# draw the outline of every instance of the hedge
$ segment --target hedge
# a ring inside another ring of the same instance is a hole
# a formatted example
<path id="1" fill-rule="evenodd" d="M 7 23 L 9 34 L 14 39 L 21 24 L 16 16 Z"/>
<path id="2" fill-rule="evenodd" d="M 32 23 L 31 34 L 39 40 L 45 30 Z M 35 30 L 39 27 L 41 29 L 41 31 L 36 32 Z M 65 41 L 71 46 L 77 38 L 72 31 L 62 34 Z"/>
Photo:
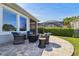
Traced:
<path id="1" fill-rule="evenodd" d="M 53 35 L 60 36 L 72 37 L 73 35 L 74 29 L 70 28 L 63 28 L 55 27 L 57 28 L 53 27 L 49 28 L 51 27 L 41 27 L 39 28 L 38 29 L 39 34 L 40 33 L 44 33 L 49 32 Z"/>

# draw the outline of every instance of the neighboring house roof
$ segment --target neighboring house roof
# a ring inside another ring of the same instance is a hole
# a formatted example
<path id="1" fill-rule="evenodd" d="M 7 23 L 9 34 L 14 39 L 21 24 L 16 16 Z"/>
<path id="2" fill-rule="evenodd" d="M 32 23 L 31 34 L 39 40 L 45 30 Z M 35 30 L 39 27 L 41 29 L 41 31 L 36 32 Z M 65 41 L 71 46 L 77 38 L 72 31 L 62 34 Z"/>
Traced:
<path id="1" fill-rule="evenodd" d="M 16 4 L 14 3 L 2 3 L 2 4 L 7 6 L 17 11 L 30 18 L 35 21 L 39 21 L 39 20 L 35 18 L 35 17 L 30 14 L 25 10 Z"/>
<path id="2" fill-rule="evenodd" d="M 61 21 L 45 21 L 47 22 L 38 23 L 39 26 L 45 26 L 43 25 L 47 26 L 52 25 L 60 27 L 63 26 L 63 22 Z"/>

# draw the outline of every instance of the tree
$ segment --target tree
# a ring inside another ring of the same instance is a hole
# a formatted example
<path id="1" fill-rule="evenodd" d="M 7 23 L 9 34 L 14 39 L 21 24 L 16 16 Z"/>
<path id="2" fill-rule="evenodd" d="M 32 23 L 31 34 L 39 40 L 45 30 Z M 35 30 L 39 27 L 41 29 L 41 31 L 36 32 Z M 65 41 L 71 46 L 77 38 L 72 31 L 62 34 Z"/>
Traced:
<path id="1" fill-rule="evenodd" d="M 16 27 L 12 26 L 14 25 L 8 24 L 4 24 L 3 26 L 3 30 L 6 31 L 16 31 Z"/>
<path id="2" fill-rule="evenodd" d="M 64 18 L 64 24 L 65 26 L 69 26 L 71 21 L 76 20 L 76 16 L 72 16 L 74 17 L 68 17 Z"/>

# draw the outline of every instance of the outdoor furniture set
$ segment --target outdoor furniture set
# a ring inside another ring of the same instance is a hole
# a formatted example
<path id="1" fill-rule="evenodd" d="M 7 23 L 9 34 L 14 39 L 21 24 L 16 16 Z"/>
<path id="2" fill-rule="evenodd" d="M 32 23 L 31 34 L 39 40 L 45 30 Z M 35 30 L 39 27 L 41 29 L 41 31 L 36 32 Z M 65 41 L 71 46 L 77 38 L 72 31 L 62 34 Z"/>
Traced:
<path id="1" fill-rule="evenodd" d="M 34 34 L 30 31 L 27 32 L 27 37 L 26 39 L 26 34 L 24 34 L 17 32 L 12 32 L 14 39 L 13 45 L 14 43 L 15 45 L 18 44 L 23 44 L 27 38 L 28 39 L 30 44 L 32 42 L 33 43 L 37 41 L 39 38 L 39 43 L 38 47 L 41 48 L 45 48 L 47 43 L 48 45 L 49 43 L 49 34 L 42 34 L 38 35 Z"/>

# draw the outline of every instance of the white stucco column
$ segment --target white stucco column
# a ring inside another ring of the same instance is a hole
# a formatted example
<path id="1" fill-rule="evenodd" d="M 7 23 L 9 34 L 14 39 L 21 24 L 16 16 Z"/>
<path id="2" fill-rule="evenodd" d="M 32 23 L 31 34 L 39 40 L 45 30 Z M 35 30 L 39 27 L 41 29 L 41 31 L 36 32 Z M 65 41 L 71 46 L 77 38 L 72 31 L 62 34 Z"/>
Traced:
<path id="1" fill-rule="evenodd" d="M 0 32 L 2 32 L 2 28 L 3 22 L 3 9 L 0 5 Z"/>
<path id="2" fill-rule="evenodd" d="M 30 18 L 27 17 L 27 22 L 26 20 L 27 26 L 28 27 L 26 27 L 28 32 L 29 30 L 30 32 Z"/>
<path id="3" fill-rule="evenodd" d="M 20 31 L 20 16 L 21 15 L 17 14 L 17 20 L 16 18 L 17 22 L 16 21 L 17 24 L 17 31 Z"/>
<path id="4" fill-rule="evenodd" d="M 36 22 L 36 32 L 38 36 L 38 22 Z"/>

